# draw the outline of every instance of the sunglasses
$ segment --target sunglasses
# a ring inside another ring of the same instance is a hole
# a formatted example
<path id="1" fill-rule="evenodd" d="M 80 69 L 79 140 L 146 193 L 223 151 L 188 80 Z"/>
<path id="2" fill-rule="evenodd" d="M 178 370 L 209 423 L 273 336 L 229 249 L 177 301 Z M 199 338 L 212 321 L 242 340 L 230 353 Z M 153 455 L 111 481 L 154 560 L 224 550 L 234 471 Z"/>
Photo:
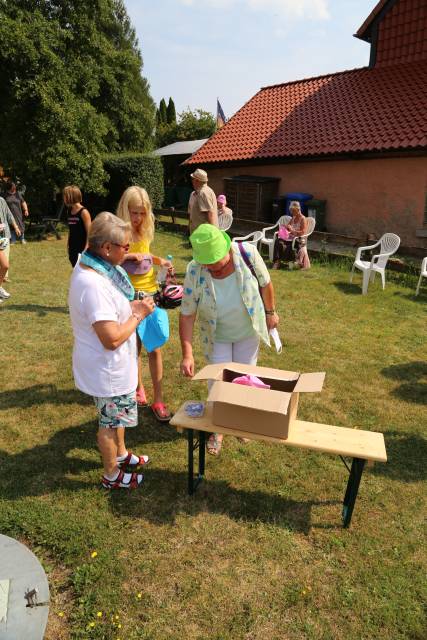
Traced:
<path id="1" fill-rule="evenodd" d="M 126 252 L 129 251 L 129 248 L 130 246 L 128 242 L 126 245 L 123 245 L 116 243 L 112 243 L 113 245 L 121 248 L 125 250 Z"/>

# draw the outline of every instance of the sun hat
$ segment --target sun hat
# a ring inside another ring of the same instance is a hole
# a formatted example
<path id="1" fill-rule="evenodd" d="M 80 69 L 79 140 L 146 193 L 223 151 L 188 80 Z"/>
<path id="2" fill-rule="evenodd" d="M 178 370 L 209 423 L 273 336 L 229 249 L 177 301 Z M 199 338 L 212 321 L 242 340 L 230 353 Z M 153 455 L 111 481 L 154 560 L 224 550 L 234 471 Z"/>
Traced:
<path id="1" fill-rule="evenodd" d="M 191 178 L 193 178 L 200 181 L 201 182 L 208 182 L 208 179 L 207 172 L 201 169 L 197 168 L 191 175 Z"/>
<path id="2" fill-rule="evenodd" d="M 210 224 L 201 224 L 193 233 L 190 237 L 190 241 L 193 249 L 193 256 L 194 260 L 201 264 L 212 264 L 221 260 L 227 255 L 231 245 L 231 238 L 227 233 Z"/>
<path id="3" fill-rule="evenodd" d="M 219 203 L 226 204 L 226 196 L 223 194 L 219 195 L 218 194 L 217 201 Z"/>

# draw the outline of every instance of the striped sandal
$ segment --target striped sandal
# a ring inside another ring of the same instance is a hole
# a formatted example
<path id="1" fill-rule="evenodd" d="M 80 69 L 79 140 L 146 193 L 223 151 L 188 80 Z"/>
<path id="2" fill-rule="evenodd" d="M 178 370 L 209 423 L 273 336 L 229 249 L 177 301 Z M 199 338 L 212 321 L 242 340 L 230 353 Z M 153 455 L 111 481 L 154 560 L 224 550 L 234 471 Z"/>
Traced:
<path id="1" fill-rule="evenodd" d="M 119 489 L 134 489 L 139 487 L 142 485 L 144 478 L 143 474 L 131 473 L 126 473 L 122 470 L 120 470 L 118 475 L 115 480 L 111 480 L 103 476 L 101 481 L 102 487 L 108 490 Z"/>
<path id="2" fill-rule="evenodd" d="M 132 467 L 142 466 L 148 464 L 150 461 L 149 457 L 146 455 L 139 456 L 129 451 L 125 459 L 121 461 L 117 460 L 117 465 L 119 468 Z"/>

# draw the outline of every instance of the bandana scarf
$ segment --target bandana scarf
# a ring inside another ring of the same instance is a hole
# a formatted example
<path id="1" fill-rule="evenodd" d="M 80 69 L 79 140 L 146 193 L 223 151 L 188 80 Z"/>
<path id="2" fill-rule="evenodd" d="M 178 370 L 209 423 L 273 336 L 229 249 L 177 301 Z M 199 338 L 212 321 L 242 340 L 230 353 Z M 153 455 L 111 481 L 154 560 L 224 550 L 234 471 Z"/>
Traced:
<path id="1" fill-rule="evenodd" d="M 115 287 L 130 301 L 134 299 L 135 292 L 126 272 L 121 266 L 114 266 L 100 257 L 87 250 L 81 255 L 80 263 L 93 269 L 110 280 Z"/>

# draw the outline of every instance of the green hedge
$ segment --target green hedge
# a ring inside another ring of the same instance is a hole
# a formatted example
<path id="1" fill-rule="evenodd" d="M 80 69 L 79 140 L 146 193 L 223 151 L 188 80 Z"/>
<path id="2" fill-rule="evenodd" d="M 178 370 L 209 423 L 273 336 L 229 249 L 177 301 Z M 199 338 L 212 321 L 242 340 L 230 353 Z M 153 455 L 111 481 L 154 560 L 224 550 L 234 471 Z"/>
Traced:
<path id="1" fill-rule="evenodd" d="M 105 185 L 107 193 L 104 197 L 93 194 L 87 194 L 84 198 L 84 202 L 94 216 L 100 211 L 105 210 L 115 212 L 119 199 L 126 188 L 133 185 L 137 185 L 146 189 L 154 208 L 160 207 L 164 199 L 163 174 L 163 166 L 160 158 L 155 156 L 133 153 L 127 153 L 104 157 L 104 168 L 109 177 Z"/>

